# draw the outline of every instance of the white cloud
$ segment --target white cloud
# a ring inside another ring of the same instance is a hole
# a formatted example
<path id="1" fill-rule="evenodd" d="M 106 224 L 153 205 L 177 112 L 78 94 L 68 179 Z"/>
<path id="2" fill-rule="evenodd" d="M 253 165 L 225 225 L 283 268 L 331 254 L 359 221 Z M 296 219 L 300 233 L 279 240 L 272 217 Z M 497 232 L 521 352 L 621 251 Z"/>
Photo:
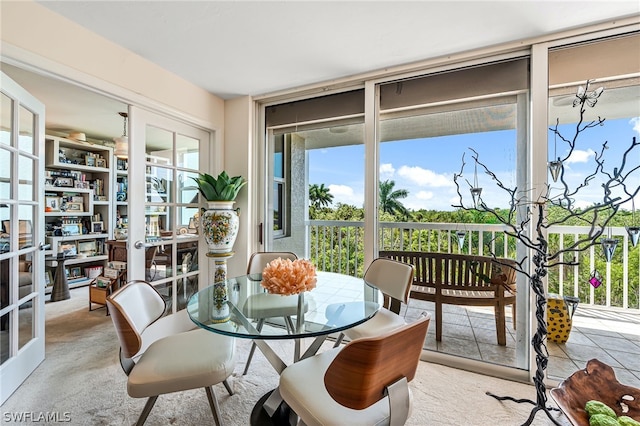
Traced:
<path id="1" fill-rule="evenodd" d="M 332 196 L 333 194 L 333 207 L 339 203 L 353 205 L 357 207 L 361 207 L 363 203 L 363 194 L 356 194 L 356 191 L 351 187 L 347 185 L 343 185 L 330 184 L 328 187 Z"/>
<path id="2" fill-rule="evenodd" d="M 441 187 L 449 187 L 453 185 L 451 177 L 443 174 L 438 174 L 430 170 L 416 166 L 412 167 L 408 166 L 401 166 L 398 172 L 398 176 L 408 180 L 420 186 Z"/>
<path id="3" fill-rule="evenodd" d="M 392 178 L 395 172 L 395 169 L 391 163 L 384 163 L 386 164 L 381 164 L 379 170 L 380 180 L 384 180 Z"/>
<path id="4" fill-rule="evenodd" d="M 588 162 L 590 158 L 595 156 L 595 151 L 589 149 L 587 150 L 574 150 L 571 155 L 566 161 L 566 164 L 579 163 L 584 163 Z"/>
<path id="5" fill-rule="evenodd" d="M 630 120 L 630 124 L 633 126 L 633 130 L 637 133 L 640 134 L 640 117 L 635 117 Z"/>
<path id="6" fill-rule="evenodd" d="M 416 198 L 420 200 L 429 200 L 433 198 L 434 197 L 434 193 L 430 191 L 420 191 L 416 194 Z"/>

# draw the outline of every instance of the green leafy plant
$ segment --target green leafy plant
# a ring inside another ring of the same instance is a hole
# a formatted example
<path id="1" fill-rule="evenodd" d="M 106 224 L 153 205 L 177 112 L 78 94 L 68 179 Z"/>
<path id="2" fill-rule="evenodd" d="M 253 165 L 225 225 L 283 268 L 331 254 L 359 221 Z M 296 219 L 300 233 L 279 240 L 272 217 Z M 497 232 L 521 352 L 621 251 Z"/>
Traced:
<path id="1" fill-rule="evenodd" d="M 196 182 L 201 195 L 208 201 L 234 201 L 236 198 L 240 190 L 247 182 L 243 177 L 239 176 L 231 177 L 223 170 L 217 177 L 204 173 L 199 174 L 198 177 L 190 177 Z"/>

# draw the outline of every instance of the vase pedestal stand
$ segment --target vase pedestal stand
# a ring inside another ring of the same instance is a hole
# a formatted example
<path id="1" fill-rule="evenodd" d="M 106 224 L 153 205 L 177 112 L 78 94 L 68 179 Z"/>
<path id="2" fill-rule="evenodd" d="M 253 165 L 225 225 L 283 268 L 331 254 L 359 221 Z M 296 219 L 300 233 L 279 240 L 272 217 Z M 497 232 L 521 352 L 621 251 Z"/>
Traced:
<path id="1" fill-rule="evenodd" d="M 216 288 L 215 295 L 213 302 L 214 303 L 212 316 L 219 322 L 225 322 L 229 320 L 229 308 L 227 304 L 228 297 L 227 280 L 227 261 L 235 254 L 234 252 L 220 253 L 212 253 L 210 252 L 206 254 L 208 258 L 213 259 L 214 263 L 212 280 L 214 288 Z"/>
<path id="2" fill-rule="evenodd" d="M 224 253 L 207 253 L 206 256 L 214 261 L 214 265 L 212 277 L 212 283 L 226 282 L 228 276 L 227 273 L 227 263 L 230 258 L 234 256 L 235 252 L 232 251 Z"/>

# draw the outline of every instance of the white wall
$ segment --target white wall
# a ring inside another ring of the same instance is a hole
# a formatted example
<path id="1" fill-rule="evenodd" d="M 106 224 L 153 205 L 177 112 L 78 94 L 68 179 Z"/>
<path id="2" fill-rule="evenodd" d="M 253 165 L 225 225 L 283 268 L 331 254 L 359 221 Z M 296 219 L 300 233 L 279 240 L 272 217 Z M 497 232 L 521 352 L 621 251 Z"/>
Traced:
<path id="1" fill-rule="evenodd" d="M 3 57 L 14 59 L 21 63 L 61 75 L 92 87 L 99 87 L 126 100 L 139 100 L 146 97 L 148 104 L 181 112 L 183 117 L 192 117 L 201 125 L 219 130 L 224 126 L 224 100 L 186 81 L 156 65 L 34 2 L 27 1 L 2 1 L 0 22 L 2 42 L 1 49 Z"/>
<path id="2" fill-rule="evenodd" d="M 253 135 L 254 120 L 253 115 L 253 102 L 251 97 L 247 96 L 225 101 L 224 168 L 230 176 L 241 175 L 248 180 L 247 185 L 241 190 L 235 205 L 240 208 L 240 229 L 234 248 L 236 254 L 228 262 L 228 276 L 242 275 L 246 272 L 249 256 L 258 244 L 258 231 L 255 218 L 258 214 L 255 194 L 261 189 L 257 183 L 261 180 L 256 166 L 250 167 L 252 163 L 257 164 L 254 158 L 259 150 L 254 146 Z"/>

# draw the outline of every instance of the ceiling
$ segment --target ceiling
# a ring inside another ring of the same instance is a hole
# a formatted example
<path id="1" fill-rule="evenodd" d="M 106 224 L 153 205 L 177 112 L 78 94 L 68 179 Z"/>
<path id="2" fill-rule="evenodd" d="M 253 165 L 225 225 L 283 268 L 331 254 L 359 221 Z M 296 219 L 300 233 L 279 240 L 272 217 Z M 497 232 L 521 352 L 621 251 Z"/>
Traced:
<path id="1" fill-rule="evenodd" d="M 37 1 L 42 5 L 224 99 L 245 95 L 261 95 L 320 82 L 325 82 L 450 54 L 521 40 L 527 40 L 574 28 L 640 14 L 640 3 L 636 1 L 361 1 L 127 1 Z M 117 112 L 127 110 L 122 103 L 68 84 L 2 64 L 2 70 L 44 102 L 47 109 L 47 129 L 58 132 L 84 131 L 90 138 L 108 140 L 122 134 L 123 122 Z"/>

